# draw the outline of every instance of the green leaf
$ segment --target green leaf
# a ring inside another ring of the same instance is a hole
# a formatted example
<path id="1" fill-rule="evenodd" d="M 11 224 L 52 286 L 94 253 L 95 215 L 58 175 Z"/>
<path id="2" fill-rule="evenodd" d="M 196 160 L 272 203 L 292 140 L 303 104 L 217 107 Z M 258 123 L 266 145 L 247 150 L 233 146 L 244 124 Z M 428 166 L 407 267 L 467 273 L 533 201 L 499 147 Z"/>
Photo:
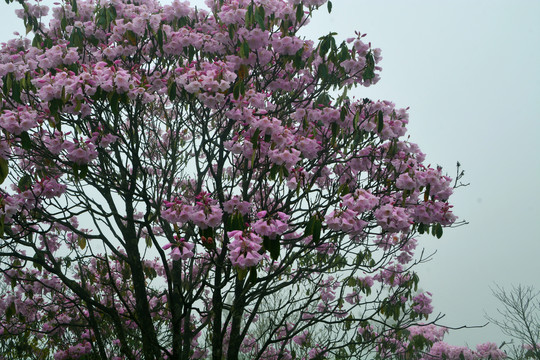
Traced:
<path id="1" fill-rule="evenodd" d="M 88 172 L 88 164 L 82 164 L 80 165 L 79 166 L 79 179 L 83 179 L 87 176 Z"/>
<path id="2" fill-rule="evenodd" d="M 22 176 L 17 185 L 19 190 L 21 191 L 25 191 L 31 188 L 32 186 L 32 179 L 30 175 L 28 174 L 24 174 L 26 175 Z"/>
<path id="3" fill-rule="evenodd" d="M 124 35 L 128 41 L 130 45 L 134 45 L 133 46 L 137 45 L 137 37 L 135 33 L 133 31 L 129 30 L 124 34 Z"/>
<path id="4" fill-rule="evenodd" d="M 112 5 L 110 5 L 107 9 L 109 13 L 109 15 L 112 21 L 116 19 L 117 15 L 117 13 L 115 7 Z"/>
<path id="5" fill-rule="evenodd" d="M 439 223 L 438 222 L 435 226 L 435 234 L 438 239 L 440 239 L 442 237 L 443 233 L 443 228 L 441 224 Z"/>
<path id="6" fill-rule="evenodd" d="M 251 142 L 253 145 L 253 149 L 258 149 L 258 143 L 260 132 L 260 128 L 257 128 L 251 137 Z"/>
<path id="7" fill-rule="evenodd" d="M 325 63 L 321 63 L 318 67 L 318 77 L 324 81 L 326 81 L 326 80 L 328 76 L 328 67 Z"/>
<path id="8" fill-rule="evenodd" d="M 248 269 L 245 269 L 237 268 L 238 279 L 241 281 L 241 280 L 245 279 L 246 276 L 248 272 Z"/>
<path id="9" fill-rule="evenodd" d="M 1 215 L 0 218 L 0 238 L 2 238 L 4 237 L 5 223 L 5 215 Z"/>
<path id="10" fill-rule="evenodd" d="M 12 82 L 12 77 L 13 77 L 12 73 L 9 73 L 5 75 L 3 82 L 3 91 L 6 96 L 8 95 L 11 90 Z"/>
<path id="11" fill-rule="evenodd" d="M 35 48 L 41 49 L 42 45 L 42 36 L 41 38 L 40 34 L 35 34 L 32 43 L 32 47 L 37 47 Z"/>
<path id="12" fill-rule="evenodd" d="M 229 226 L 230 230 L 244 230 L 245 221 L 244 220 L 243 215 L 239 212 L 237 211 L 230 217 L 229 222 Z"/>
<path id="13" fill-rule="evenodd" d="M 78 182 L 79 180 L 79 165 L 77 163 L 73 162 L 72 165 L 73 172 L 75 180 L 76 181 Z"/>
<path id="14" fill-rule="evenodd" d="M 238 81 L 233 88 L 233 96 L 235 100 L 238 100 L 240 95 L 240 84 L 244 82 L 242 81 Z"/>
<path id="15" fill-rule="evenodd" d="M 9 172 L 8 164 L 7 160 L 1 157 L 0 158 L 0 184 L 4 182 L 4 181 L 7 177 Z"/>
<path id="16" fill-rule="evenodd" d="M 240 46 L 239 52 L 239 56 L 242 58 L 247 58 L 249 57 L 250 49 L 248 44 L 247 41 L 244 40 Z"/>
<path id="17" fill-rule="evenodd" d="M 83 44 L 83 36 L 82 32 L 80 28 L 74 28 L 72 31 L 69 41 L 69 46 L 71 47 L 75 47 L 82 48 Z"/>
<path id="18" fill-rule="evenodd" d="M 242 81 L 240 81 L 239 84 L 239 90 L 241 95 L 244 96 L 245 96 L 245 83 Z"/>
<path id="19" fill-rule="evenodd" d="M 96 24 L 97 26 L 103 28 L 101 29 L 106 29 L 107 27 L 107 20 L 106 9 L 104 8 L 100 8 L 102 9 L 99 9 L 96 15 Z"/>
<path id="20" fill-rule="evenodd" d="M 254 16 L 255 21 L 264 32 L 265 29 L 265 21 L 264 23 L 265 17 L 265 11 L 263 6 L 261 4 L 256 10 Z"/>
<path id="21" fill-rule="evenodd" d="M 316 243 L 317 244 L 320 240 L 321 233 L 322 227 L 322 223 L 320 218 L 318 217 L 320 216 L 316 216 L 316 217 L 313 224 L 313 233 L 312 235 L 314 243 Z"/>
<path id="22" fill-rule="evenodd" d="M 314 104 L 315 108 L 318 108 L 320 105 L 325 106 L 329 106 L 331 103 L 331 99 L 328 93 L 324 92 L 322 93 L 321 93 Z"/>
<path id="23" fill-rule="evenodd" d="M 255 267 L 251 267 L 249 274 L 249 282 L 254 283 L 256 282 L 257 278 L 257 271 Z"/>
<path id="24" fill-rule="evenodd" d="M 328 36 L 323 37 L 319 47 L 319 55 L 322 57 L 324 57 L 330 48 L 331 44 L 330 37 L 330 35 L 326 35 Z"/>
<path id="25" fill-rule="evenodd" d="M 343 121 L 344 121 L 348 113 L 348 110 L 346 106 L 344 106 L 341 108 L 340 115 L 340 120 Z"/>
<path id="26" fill-rule="evenodd" d="M 119 105 L 119 99 L 120 99 L 119 95 L 115 92 L 114 92 L 111 97 L 110 100 L 110 105 L 112 113 L 117 116 L 120 114 Z"/>
<path id="27" fill-rule="evenodd" d="M 427 201 L 429 200 L 430 192 L 431 185 L 428 183 L 426 186 L 426 187 L 424 195 L 424 201 L 428 202 Z"/>
<path id="28" fill-rule="evenodd" d="M 249 73 L 249 69 L 247 65 L 243 64 L 241 64 L 238 70 L 238 78 L 240 81 L 243 80 L 248 77 Z"/>
<path id="29" fill-rule="evenodd" d="M 425 225 L 422 223 L 420 223 L 418 227 L 418 231 L 420 234 L 424 234 L 424 233 L 426 230 L 426 225 Z"/>
<path id="30" fill-rule="evenodd" d="M 162 29 L 161 26 L 157 32 L 157 39 L 159 48 L 161 51 L 163 50 L 164 38 Z"/>
<path id="31" fill-rule="evenodd" d="M 269 237 L 265 236 L 263 238 L 263 245 L 266 250 L 269 251 L 271 259 L 276 261 L 279 257 L 280 253 L 280 243 L 279 239 L 270 239 Z"/>
<path id="32" fill-rule="evenodd" d="M 354 116 L 353 120 L 353 124 L 355 131 L 358 128 L 359 122 L 360 113 L 361 112 L 357 111 Z"/>
<path id="33" fill-rule="evenodd" d="M 85 238 L 81 236 L 79 236 L 78 239 L 78 243 L 79 247 L 83 250 L 85 249 L 87 243 Z"/>
<path id="34" fill-rule="evenodd" d="M 384 112 L 380 111 L 378 112 L 377 123 L 377 132 L 379 132 L 380 133 L 383 129 L 384 126 L 383 113 Z"/>
<path id="35" fill-rule="evenodd" d="M 72 11 L 77 14 L 78 13 L 78 9 L 76 0 L 73 0 L 71 1 Z"/>
<path id="36" fill-rule="evenodd" d="M 298 69 L 303 68 L 305 64 L 302 58 L 303 52 L 304 52 L 304 48 L 302 46 L 296 53 L 293 58 L 293 64 L 296 69 Z"/>
<path id="37" fill-rule="evenodd" d="M 279 174 L 281 166 L 279 165 L 274 164 L 270 170 L 269 177 L 269 179 L 274 180 L 276 179 L 277 174 Z"/>
<path id="38" fill-rule="evenodd" d="M 297 22 L 300 22 L 304 16 L 303 4 L 301 3 L 297 5 L 296 14 L 296 18 Z"/>
<path id="39" fill-rule="evenodd" d="M 66 31 L 66 28 L 68 24 L 66 17 L 64 16 L 62 19 L 60 24 L 61 26 L 62 31 Z"/>
<path id="40" fill-rule="evenodd" d="M 152 240 L 150 236 L 146 236 L 145 239 L 146 244 L 147 248 L 151 248 L 152 246 Z"/>
<path id="41" fill-rule="evenodd" d="M 229 38 L 232 40 L 234 39 L 234 37 L 236 30 L 236 25 L 232 24 L 231 23 L 228 27 Z"/>
<path id="42" fill-rule="evenodd" d="M 374 78 L 375 76 L 374 69 L 375 71 L 375 62 L 372 54 L 371 51 L 366 54 L 366 68 L 365 68 L 362 76 L 363 80 L 370 80 Z"/>
<path id="43" fill-rule="evenodd" d="M 52 39 L 48 38 L 47 37 L 44 41 L 44 44 L 45 48 L 49 49 L 52 48 L 53 44 L 53 43 Z"/>
<path id="44" fill-rule="evenodd" d="M 21 144 L 22 148 L 26 150 L 27 150 L 31 149 L 32 145 L 32 142 L 28 133 L 29 132 L 24 131 L 20 134 Z"/>
<path id="45" fill-rule="evenodd" d="M 7 308 L 5 311 L 6 319 L 7 322 L 11 321 L 10 320 L 16 313 L 15 303 L 13 301 Z"/>
<path id="46" fill-rule="evenodd" d="M 332 6 L 333 6 L 331 1 L 328 1 L 327 5 L 328 13 L 331 13 L 332 11 Z"/>
<path id="47" fill-rule="evenodd" d="M 170 83 L 168 90 L 169 99 L 172 101 L 174 101 L 176 97 L 177 93 L 177 86 L 175 81 L 173 79 Z"/>
<path id="48" fill-rule="evenodd" d="M 333 122 L 331 126 L 332 134 L 332 139 L 336 139 L 334 138 L 336 137 L 338 133 L 340 128 L 338 124 L 334 122 Z"/>
<path id="49" fill-rule="evenodd" d="M 338 194 L 342 196 L 343 196 L 350 193 L 350 191 L 349 187 L 347 183 L 343 184 L 338 188 Z"/>
<path id="50" fill-rule="evenodd" d="M 309 236 L 313 234 L 313 228 L 315 220 L 315 216 L 311 216 L 307 224 L 306 223 L 306 228 L 304 234 L 305 237 Z"/>
<path id="51" fill-rule="evenodd" d="M 254 19 L 253 8 L 254 5 L 253 0 L 250 5 L 249 5 L 246 13 L 245 24 L 247 28 L 251 28 L 253 24 Z"/>

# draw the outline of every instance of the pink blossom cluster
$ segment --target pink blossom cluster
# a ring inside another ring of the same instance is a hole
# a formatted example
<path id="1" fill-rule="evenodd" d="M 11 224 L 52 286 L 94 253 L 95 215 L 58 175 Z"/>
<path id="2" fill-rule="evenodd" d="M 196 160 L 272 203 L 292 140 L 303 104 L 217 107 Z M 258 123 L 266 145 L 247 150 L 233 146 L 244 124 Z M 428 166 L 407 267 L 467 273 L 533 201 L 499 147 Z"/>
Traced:
<path id="1" fill-rule="evenodd" d="M 353 235 L 360 235 L 362 231 L 367 223 L 366 221 L 359 218 L 360 214 L 352 209 L 344 208 L 340 208 L 342 209 L 335 210 L 325 216 L 325 221 L 328 228 L 335 231 L 339 231 Z"/>
<path id="2" fill-rule="evenodd" d="M 250 213 L 250 210 L 251 206 L 250 202 L 244 201 L 242 201 L 240 197 L 236 195 L 231 198 L 231 199 L 224 202 L 224 211 L 230 214 L 232 214 L 236 211 L 243 215 Z"/>
<path id="3" fill-rule="evenodd" d="M 191 221 L 202 229 L 218 227 L 221 224 L 223 212 L 218 204 L 212 199 L 208 193 L 203 192 L 195 197 L 195 205 L 188 205 L 192 203 L 177 197 L 172 200 L 172 202 L 164 201 L 165 208 L 162 212 L 162 217 L 171 223 L 177 224 L 181 226 L 186 223 Z"/>
<path id="4" fill-rule="evenodd" d="M 493 343 L 486 343 L 477 345 L 477 350 L 475 351 L 466 347 L 450 345 L 441 341 L 433 344 L 428 354 L 425 355 L 424 359 L 428 360 L 445 358 L 451 360 L 457 360 L 463 358 L 467 360 L 481 360 L 479 359 L 488 360 L 499 360 L 507 357 L 505 353 L 497 347 L 497 345 Z"/>
<path id="5" fill-rule="evenodd" d="M 57 351 L 54 355 L 54 360 L 58 360 L 77 359 L 82 357 L 86 354 L 91 353 L 92 349 L 91 342 L 85 341 L 72 346 L 69 346 L 68 350 L 63 350 Z"/>
<path id="6" fill-rule="evenodd" d="M 0 127 L 9 133 L 16 135 L 20 135 L 21 133 L 29 130 L 38 126 L 40 119 L 36 111 L 27 107 L 18 107 L 15 111 L 9 110 L 5 110 L 0 113 Z"/>
<path id="7" fill-rule="evenodd" d="M 67 186 L 58 182 L 58 177 L 53 178 L 45 177 L 39 181 L 34 184 L 33 188 L 33 192 L 36 197 L 44 196 L 42 197 L 49 198 L 58 197 L 66 192 Z"/>
<path id="8" fill-rule="evenodd" d="M 405 208 L 397 206 L 390 204 L 386 204 L 376 209 L 374 214 L 377 219 L 378 223 L 384 230 L 393 231 L 404 231 L 408 229 L 413 222 L 408 212 Z"/>
<path id="9" fill-rule="evenodd" d="M 165 250 L 172 248 L 171 253 L 170 251 L 170 256 L 172 260 L 177 261 L 181 259 L 186 260 L 194 256 L 193 252 L 194 244 L 188 242 L 183 238 L 177 239 L 176 235 L 174 240 L 178 240 L 174 243 L 170 243 L 166 244 L 162 247 Z"/>
<path id="10" fill-rule="evenodd" d="M 405 172 L 398 177 L 396 181 L 396 185 L 399 189 L 410 190 L 415 190 L 421 188 L 427 188 L 429 185 L 429 196 L 442 200 L 447 200 L 452 193 L 451 180 L 449 177 L 441 174 L 442 169 L 440 168 L 436 169 L 419 167 L 416 171 Z"/>
<path id="11" fill-rule="evenodd" d="M 457 360 L 461 359 L 472 360 L 487 360 L 491 359 L 498 360 L 505 359 L 507 356 L 496 344 L 489 342 L 477 345 L 475 350 L 461 346 L 456 346 L 448 344 L 443 341 L 444 336 L 448 333 L 448 329 L 432 324 L 419 324 L 407 328 L 408 335 L 405 339 L 393 337 L 391 333 L 378 338 L 377 342 L 378 344 L 377 351 L 384 357 L 394 356 L 397 354 L 407 354 L 411 347 L 415 350 L 415 356 L 422 360 L 433 360 L 442 359 Z M 372 328 L 368 330 L 374 335 L 378 335 Z M 358 331 L 367 332 L 362 327 Z M 426 342 L 418 341 L 420 339 L 426 340 Z M 423 344 L 418 348 L 419 344 Z"/>
<path id="12" fill-rule="evenodd" d="M 237 76 L 233 71 L 229 70 L 227 64 L 219 61 L 212 63 L 204 63 L 201 70 L 197 70 L 194 66 L 194 64 L 190 67 L 176 69 L 176 83 L 179 87 L 184 89 L 189 93 L 195 93 L 201 91 L 213 93 L 219 92 L 223 92 L 229 89 Z"/>
<path id="13" fill-rule="evenodd" d="M 271 239 L 275 239 L 279 235 L 283 234 L 288 228 L 287 220 L 289 220 L 290 216 L 282 212 L 277 212 L 276 216 L 272 216 L 267 213 L 268 212 L 264 210 L 257 213 L 257 216 L 259 220 L 255 221 L 252 225 L 253 230 L 260 236 L 266 236 Z"/>
<path id="14" fill-rule="evenodd" d="M 227 246 L 229 250 L 229 258 L 233 266 L 244 269 L 255 266 L 260 262 L 263 257 L 259 252 L 261 249 L 262 239 L 256 234 L 252 232 L 245 232 L 237 230 L 226 233 L 231 241 Z"/>
<path id="15" fill-rule="evenodd" d="M 422 315 L 428 315 L 432 313 L 433 311 L 433 307 L 431 304 L 432 299 L 431 298 L 431 293 L 427 292 L 423 292 L 425 293 L 420 293 L 413 297 L 412 302 L 413 300 L 413 304 L 412 308 L 415 313 Z"/>
<path id="16" fill-rule="evenodd" d="M 97 158 L 98 154 L 96 150 L 96 146 L 90 141 L 76 141 L 72 142 L 67 140 L 63 142 L 63 147 L 66 151 L 66 157 L 71 161 L 79 165 L 91 163 L 95 159 Z"/>

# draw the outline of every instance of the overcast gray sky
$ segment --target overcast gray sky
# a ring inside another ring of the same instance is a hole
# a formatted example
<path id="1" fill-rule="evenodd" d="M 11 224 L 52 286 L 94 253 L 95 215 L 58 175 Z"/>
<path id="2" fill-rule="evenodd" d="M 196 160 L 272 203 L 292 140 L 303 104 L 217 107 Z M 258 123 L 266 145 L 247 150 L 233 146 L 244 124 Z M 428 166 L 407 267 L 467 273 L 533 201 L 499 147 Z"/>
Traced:
<path id="1" fill-rule="evenodd" d="M 442 165 L 450 175 L 454 175 L 456 162 L 460 161 L 466 171 L 465 181 L 472 185 L 458 190 L 452 199 L 455 213 L 470 224 L 461 228 L 447 230 L 441 240 L 426 235 L 420 242 L 428 251 L 438 251 L 433 260 L 419 268 L 422 288 L 432 292 L 436 311 L 447 314 L 441 323 L 450 326 L 485 324 L 484 311 L 495 315 L 497 306 L 489 289 L 496 284 L 507 286 L 519 283 L 540 287 L 540 235 L 536 228 L 540 223 L 540 65 L 540 0 L 455 0 L 449 1 L 423 0 L 333 0 L 333 11 L 329 16 L 325 8 L 319 11 L 304 34 L 314 40 L 331 31 L 338 32 L 338 39 L 353 36 L 355 30 L 365 33 L 372 46 L 382 48 L 382 80 L 373 88 L 356 90 L 354 94 L 360 97 L 391 100 L 401 107 L 410 107 L 409 135 L 427 155 L 427 163 Z M 475 344 L 487 341 L 501 342 L 506 339 L 493 325 L 480 329 L 454 331 L 446 339 L 454 345 Z M 0 5 L 0 42 L 11 38 L 14 30 L 24 33 L 21 21 L 13 14 L 16 4 L 8 6 L 2 1 Z M 204 0 L 197 0 L 190 3 L 202 6 Z"/>

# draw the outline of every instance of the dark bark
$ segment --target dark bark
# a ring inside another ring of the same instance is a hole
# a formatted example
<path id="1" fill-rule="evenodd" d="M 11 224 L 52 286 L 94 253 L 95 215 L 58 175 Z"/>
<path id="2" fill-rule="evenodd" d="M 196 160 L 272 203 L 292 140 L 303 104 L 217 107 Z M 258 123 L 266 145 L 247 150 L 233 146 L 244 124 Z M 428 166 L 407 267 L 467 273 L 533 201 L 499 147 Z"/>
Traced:
<path id="1" fill-rule="evenodd" d="M 235 299 L 232 310 L 232 321 L 229 344 L 227 355 L 227 360 L 238 360 L 239 353 L 241 344 L 243 339 L 241 335 L 241 330 L 242 318 L 244 311 L 245 305 L 244 282 L 237 277 L 235 287 Z"/>

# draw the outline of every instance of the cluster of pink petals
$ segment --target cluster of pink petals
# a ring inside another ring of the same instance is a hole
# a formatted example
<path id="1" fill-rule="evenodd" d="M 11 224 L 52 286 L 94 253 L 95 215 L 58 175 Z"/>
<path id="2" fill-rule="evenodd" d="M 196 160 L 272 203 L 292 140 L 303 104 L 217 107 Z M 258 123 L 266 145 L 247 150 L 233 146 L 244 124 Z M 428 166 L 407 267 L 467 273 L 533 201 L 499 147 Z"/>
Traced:
<path id="1" fill-rule="evenodd" d="M 54 178 L 45 177 L 38 182 L 33 186 L 33 191 L 36 197 L 42 196 L 46 198 L 50 198 L 57 197 L 66 192 L 67 186 L 58 182 L 58 177 Z"/>
<path id="2" fill-rule="evenodd" d="M 92 343 L 85 341 L 72 346 L 71 346 L 66 350 L 60 350 L 54 354 L 54 360 L 61 360 L 76 359 L 84 357 L 85 354 L 91 353 L 92 349 Z"/>
<path id="3" fill-rule="evenodd" d="M 345 209 L 341 209 L 335 210 L 325 216 L 325 222 L 329 229 L 336 231 L 341 231 L 353 235 L 357 235 L 361 234 L 367 222 L 359 218 L 359 213 L 350 209 Z"/>
<path id="4" fill-rule="evenodd" d="M 72 142 L 66 140 L 63 144 L 63 148 L 67 151 L 66 157 L 71 161 L 79 165 L 84 164 L 88 164 L 97 158 L 98 154 L 96 150 L 96 147 L 91 141 L 81 142 L 78 141 Z"/>
<path id="5" fill-rule="evenodd" d="M 38 115 L 36 111 L 25 107 L 19 107 L 16 111 L 10 110 L 5 110 L 0 113 L 0 127 L 9 133 L 16 135 L 20 135 L 22 132 L 27 131 L 37 126 L 38 126 Z"/>
<path id="6" fill-rule="evenodd" d="M 394 206 L 391 204 L 385 204 L 377 209 L 374 213 L 378 223 L 384 230 L 393 231 L 405 231 L 409 228 L 412 223 L 412 220 L 405 208 Z"/>
<path id="7" fill-rule="evenodd" d="M 193 257 L 194 255 L 192 251 L 194 247 L 194 244 L 187 242 L 184 238 L 180 238 L 176 243 L 168 243 L 161 247 L 165 250 L 172 248 L 170 253 L 170 257 L 175 261 L 181 260 L 186 260 Z"/>
<path id="8" fill-rule="evenodd" d="M 230 214 L 234 213 L 236 209 L 240 214 L 245 215 L 249 213 L 250 211 L 251 205 L 250 203 L 246 201 L 242 201 L 240 197 L 238 196 L 234 196 L 229 200 L 223 203 L 224 211 Z"/>
<path id="9" fill-rule="evenodd" d="M 259 252 L 262 247 L 262 240 L 259 236 L 252 232 L 243 232 L 239 230 L 237 230 L 226 233 L 231 241 L 227 246 L 229 250 L 229 258 L 233 266 L 235 266 L 241 269 L 245 269 L 257 265 L 263 257 Z"/>
<path id="10" fill-rule="evenodd" d="M 359 213 L 365 212 L 373 209 L 379 203 L 379 199 L 368 191 L 363 189 L 359 189 L 351 193 L 347 194 L 341 197 L 343 206 L 353 210 Z"/>
<path id="11" fill-rule="evenodd" d="M 440 168 L 436 169 L 430 168 L 425 169 L 421 167 L 416 171 L 409 171 L 401 174 L 396 181 L 396 187 L 400 189 L 413 191 L 423 187 L 430 186 L 429 195 L 436 199 L 447 200 L 453 192 L 451 180 L 448 176 L 442 175 L 442 171 Z"/>
<path id="12" fill-rule="evenodd" d="M 214 228 L 218 226 L 222 223 L 222 218 L 223 212 L 217 203 L 205 193 L 203 193 L 197 197 L 195 205 L 191 205 L 185 200 L 176 197 L 172 202 L 164 201 L 165 208 L 162 212 L 161 216 L 168 221 L 180 225 L 180 226 L 190 221 L 202 229 L 205 229 L 209 227 Z"/>
<path id="13" fill-rule="evenodd" d="M 267 216 L 267 211 L 261 211 L 257 213 L 258 220 L 252 224 L 252 228 L 258 235 L 263 236 L 267 236 L 272 239 L 276 239 L 276 236 L 280 235 L 287 231 L 288 227 L 287 221 L 289 220 L 290 216 L 286 214 L 281 212 L 277 212 L 277 216 Z"/>
<path id="14" fill-rule="evenodd" d="M 185 90 L 189 93 L 196 93 L 200 91 L 215 93 L 216 92 L 223 92 L 229 89 L 237 76 L 233 71 L 229 70 L 226 64 L 220 61 L 213 63 L 203 63 L 203 70 L 198 70 L 194 67 L 178 68 L 176 70 L 177 75 L 176 80 L 177 85 Z"/>
<path id="15" fill-rule="evenodd" d="M 432 223 L 440 223 L 443 225 L 450 225 L 455 222 L 457 218 L 451 210 L 452 206 L 447 203 L 443 202 L 427 201 L 429 202 L 423 202 L 415 206 L 414 209 L 413 217 L 416 222 L 421 223 L 427 224 Z"/>
<path id="16" fill-rule="evenodd" d="M 433 311 L 433 307 L 431 304 L 432 300 L 430 296 L 431 296 L 431 293 L 427 292 L 423 293 L 421 293 L 413 297 L 413 309 L 417 314 L 428 315 L 432 313 Z"/>
<path id="17" fill-rule="evenodd" d="M 450 345 L 442 341 L 434 343 L 429 352 L 424 357 L 425 360 L 445 359 L 452 360 L 459 360 L 463 358 L 466 360 L 499 360 L 507 357 L 505 353 L 497 347 L 497 345 L 493 343 L 488 343 L 477 345 L 477 351 L 475 351 L 466 347 Z"/>

